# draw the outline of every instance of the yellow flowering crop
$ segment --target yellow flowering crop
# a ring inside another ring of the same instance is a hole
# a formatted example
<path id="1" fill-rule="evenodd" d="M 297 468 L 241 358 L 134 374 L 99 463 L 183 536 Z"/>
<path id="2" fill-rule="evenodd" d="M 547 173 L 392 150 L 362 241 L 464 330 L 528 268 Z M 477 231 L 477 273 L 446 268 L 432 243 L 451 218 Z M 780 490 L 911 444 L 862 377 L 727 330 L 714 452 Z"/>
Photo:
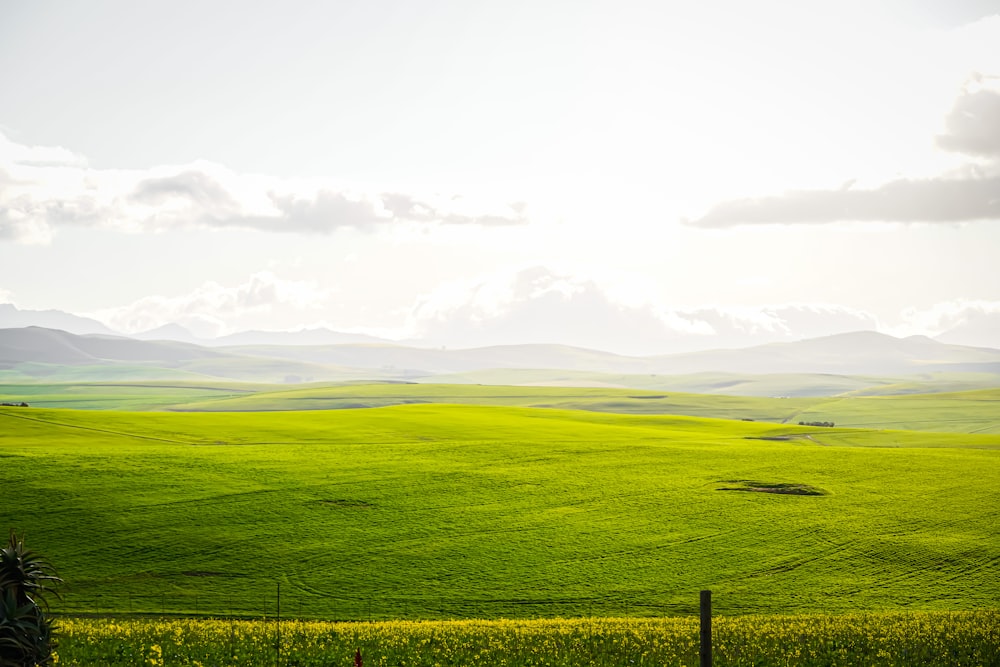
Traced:
<path id="1" fill-rule="evenodd" d="M 222 665 L 318 667 L 353 664 L 356 649 L 361 651 L 364 667 L 441 666 L 513 667 L 698 666 L 698 620 L 693 618 L 587 618 L 582 619 L 351 622 L 281 621 L 278 645 L 278 626 L 273 620 L 249 621 L 219 620 L 60 620 L 59 665 L 145 665 L 161 667 Z M 869 614 L 837 616 L 749 616 L 716 618 L 713 623 L 715 665 L 719 667 L 826 666 L 893 667 L 908 665 L 972 666 L 1000 665 L 1000 611 Z"/>

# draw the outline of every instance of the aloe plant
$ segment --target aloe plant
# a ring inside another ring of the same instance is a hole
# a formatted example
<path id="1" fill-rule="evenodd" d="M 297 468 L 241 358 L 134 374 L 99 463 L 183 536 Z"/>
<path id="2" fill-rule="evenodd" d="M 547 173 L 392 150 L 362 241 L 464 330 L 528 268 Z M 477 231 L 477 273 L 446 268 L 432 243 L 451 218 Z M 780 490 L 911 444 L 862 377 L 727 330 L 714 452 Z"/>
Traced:
<path id="1" fill-rule="evenodd" d="M 0 667 L 32 667 L 52 664 L 52 654 L 54 643 L 52 638 L 53 624 L 46 614 L 47 608 L 46 596 L 50 594 L 59 597 L 55 587 L 62 582 L 49 562 L 39 555 L 25 548 L 23 536 L 19 538 L 11 531 L 8 545 L 0 551 Z"/>

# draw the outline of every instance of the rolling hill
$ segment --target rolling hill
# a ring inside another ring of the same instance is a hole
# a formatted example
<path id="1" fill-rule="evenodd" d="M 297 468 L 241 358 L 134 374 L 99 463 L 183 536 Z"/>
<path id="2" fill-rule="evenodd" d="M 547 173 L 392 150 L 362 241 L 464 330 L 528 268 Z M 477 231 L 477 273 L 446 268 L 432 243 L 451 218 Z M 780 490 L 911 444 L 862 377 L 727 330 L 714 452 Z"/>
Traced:
<path id="1" fill-rule="evenodd" d="M 720 614 L 822 612 L 898 609 L 974 609 L 994 604 L 1000 595 L 998 496 L 995 475 L 1000 436 L 807 427 L 672 416 L 629 415 L 494 406 L 402 405 L 375 409 L 302 412 L 185 414 L 0 408 L 0 479 L 7 501 L 0 506 L 0 523 L 31 533 L 33 546 L 50 557 L 70 584 L 61 611 L 232 614 L 259 617 L 274 604 L 263 596 L 281 581 L 283 609 L 329 619 L 534 617 L 540 615 L 657 615 L 688 612 L 700 587 L 714 590 Z"/>
<path id="2" fill-rule="evenodd" d="M 0 308 L 0 329 L 15 328 L 40 327 L 63 330 L 77 334 L 92 334 L 115 335 L 115 332 L 96 320 L 57 310 L 22 310 L 9 303 L 1 303 Z"/>

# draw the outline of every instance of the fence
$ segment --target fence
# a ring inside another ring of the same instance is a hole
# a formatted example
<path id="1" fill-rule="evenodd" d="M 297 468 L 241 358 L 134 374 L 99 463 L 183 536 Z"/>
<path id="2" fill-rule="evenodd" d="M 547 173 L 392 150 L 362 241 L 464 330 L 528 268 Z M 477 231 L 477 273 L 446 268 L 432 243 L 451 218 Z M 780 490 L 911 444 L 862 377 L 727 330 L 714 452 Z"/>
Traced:
<path id="1" fill-rule="evenodd" d="M 644 657 L 643 641 L 638 638 L 644 632 L 648 632 L 649 623 L 671 622 L 670 619 L 584 618 L 576 620 L 542 621 L 538 624 L 528 621 L 522 621 L 521 630 L 510 631 L 510 621 L 501 621 L 495 622 L 506 628 L 500 632 L 517 637 L 518 641 L 511 645 L 504 645 L 516 652 L 523 648 L 521 640 L 526 639 L 523 628 L 538 628 L 534 630 L 528 630 L 528 635 L 534 632 L 545 632 L 544 628 L 560 628 L 556 635 L 551 635 L 542 642 L 549 650 L 586 657 L 591 656 L 588 664 L 601 665 L 626 664 L 617 662 L 615 657 L 620 658 L 639 655 L 635 651 L 641 651 Z M 245 634 L 248 627 L 254 629 L 250 631 L 258 640 L 250 642 L 250 652 L 255 653 L 253 661 L 246 664 L 277 666 L 299 664 L 295 653 L 300 650 L 304 640 L 307 644 L 311 641 L 306 637 L 304 628 L 309 627 L 331 628 L 331 624 L 315 624 L 311 626 L 296 622 L 297 618 L 282 617 L 282 610 L 287 608 L 282 596 L 280 583 L 276 583 L 272 599 L 274 606 L 267 615 L 261 615 L 248 624 L 233 619 L 204 621 L 205 625 L 198 627 L 215 627 L 216 643 L 226 644 L 225 638 L 218 634 L 219 622 L 229 628 L 228 655 L 248 654 L 248 648 L 242 636 L 238 639 L 237 634 Z M 699 605 L 700 613 L 700 625 L 695 623 L 689 616 L 687 620 L 676 619 L 682 626 L 673 625 L 673 631 L 667 631 L 665 636 L 676 635 L 676 628 L 686 626 L 689 630 L 682 630 L 681 635 L 699 629 L 700 643 L 697 647 L 700 667 L 711 667 L 713 658 L 712 641 L 712 620 L 711 591 L 703 590 L 700 595 Z M 362 648 L 367 655 L 369 649 L 380 651 L 385 638 L 381 633 L 387 632 L 386 628 L 392 628 L 393 624 L 385 625 L 353 622 L 346 624 L 334 624 L 346 628 L 371 628 L 371 630 L 361 630 L 362 635 L 354 637 L 360 654 Z M 175 634 L 174 640 L 183 635 L 185 623 L 203 623 L 196 620 L 166 620 L 162 618 L 148 620 L 150 626 L 163 628 L 164 624 L 175 629 L 170 634 Z M 117 622 L 125 625 L 111 625 L 134 643 L 137 638 L 130 623 L 147 623 L 143 620 L 128 621 L 118 618 Z M 432 624 L 416 624 L 416 627 L 450 627 L 483 628 L 481 624 L 475 623 L 471 626 Z M 150 641 L 138 641 L 144 652 L 147 644 L 159 646 L 167 642 L 149 637 Z M 431 639 L 430 649 L 434 648 L 434 642 L 441 643 L 441 637 L 434 634 L 442 631 L 432 629 L 428 635 Z M 96 612 L 88 614 L 71 614 L 75 616 L 112 616 Z M 289 634 L 287 641 L 283 641 L 283 623 Z M 645 626 L 642 630 L 638 630 L 632 623 L 638 623 Z M 272 646 L 273 654 L 267 655 L 267 645 Z M 343 632 L 356 634 L 358 630 L 347 629 Z M 323 641 L 329 641 L 332 635 L 326 634 Z M 620 635 L 616 635 L 623 627 L 628 629 Z M 695 649 L 696 645 L 687 644 L 689 650 Z M 396 636 L 389 644 L 399 643 Z M 101 619 L 89 621 L 93 623 L 103 623 Z M 330 629 L 320 631 L 320 633 L 331 633 Z M 133 611 L 132 617 L 142 616 Z M 478 640 L 474 638 L 470 641 L 473 645 Z M 203 641 L 204 637 L 197 635 L 199 641 Z M 472 629 L 473 635 L 481 630 Z M 123 616 L 126 614 L 114 614 L 114 616 Z M 166 604 L 166 600 L 162 600 L 160 604 Z M 244 645 L 239 650 L 236 645 Z M 693 633 L 686 636 L 692 639 Z M 389 634 L 397 632 L 390 629 Z M 553 636 L 559 637 L 551 642 Z M 339 629 L 331 632 L 340 633 Z M 237 632 L 236 626 L 242 628 Z M 651 637 L 647 633 L 646 640 Z M 400 627 L 415 627 L 404 625 Z"/>
<path id="2" fill-rule="evenodd" d="M 280 594 L 281 616 L 303 620 L 370 621 L 405 619 L 438 620 L 478 618 L 544 619 L 549 618 L 693 616 L 699 613 L 698 599 L 693 591 L 657 598 L 641 598 L 622 592 L 588 598 L 570 597 L 563 599 L 522 598 L 518 599 L 478 598 L 458 598 L 415 593 L 409 594 L 391 593 L 353 596 L 310 592 L 282 584 Z M 273 581 L 270 587 L 256 589 L 251 597 L 243 587 L 239 590 L 207 586 L 203 590 L 165 586 L 160 589 L 114 590 L 97 593 L 74 591 L 72 585 L 65 588 L 62 601 L 53 606 L 53 610 L 64 615 L 114 617 L 200 617 L 246 619 L 273 618 L 278 612 L 278 583 Z"/>

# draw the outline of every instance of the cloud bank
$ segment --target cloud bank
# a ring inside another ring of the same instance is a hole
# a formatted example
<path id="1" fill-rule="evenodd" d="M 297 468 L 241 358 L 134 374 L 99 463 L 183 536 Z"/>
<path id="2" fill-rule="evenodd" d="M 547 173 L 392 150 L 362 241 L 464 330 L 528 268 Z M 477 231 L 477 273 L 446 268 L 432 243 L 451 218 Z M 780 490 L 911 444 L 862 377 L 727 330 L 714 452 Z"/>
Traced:
<path id="1" fill-rule="evenodd" d="M 466 347 L 516 343 L 561 344 L 612 351 L 635 356 L 711 348 L 729 348 L 861 330 L 876 330 L 880 325 L 873 315 L 842 306 L 826 304 L 785 304 L 743 308 L 711 306 L 690 309 L 672 308 L 656 303 L 627 304 L 592 280 L 559 273 L 538 266 L 474 281 L 448 284 L 421 299 L 412 310 L 409 326 L 413 337 L 427 344 Z"/>
<path id="2" fill-rule="evenodd" d="M 233 286 L 224 286 L 212 281 L 206 282 L 190 293 L 172 296 L 155 295 L 142 298 L 124 306 L 100 310 L 91 315 L 115 330 L 128 334 L 140 333 L 170 324 L 179 324 L 199 338 L 212 338 L 242 330 L 256 328 L 261 317 L 285 320 L 317 319 L 317 314 L 324 306 L 329 294 L 311 282 L 285 280 L 268 271 L 261 271 L 250 276 L 246 282 Z"/>
<path id="3" fill-rule="evenodd" d="M 938 303 L 926 309 L 908 308 L 902 314 L 903 323 L 902 334 L 917 333 L 931 335 L 943 342 L 962 345 L 1000 348 L 1000 301 L 959 299 Z"/>
<path id="4" fill-rule="evenodd" d="M 0 134 L 0 240 L 47 244 L 60 227 L 92 227 L 133 232 L 154 232 L 180 228 L 233 228 L 280 232 L 328 233 L 346 227 L 364 230 L 399 223 L 474 225 L 513 225 L 527 222 L 524 202 L 498 203 L 464 197 L 393 191 L 368 191 L 325 183 L 288 181 L 265 176 L 240 174 L 209 162 L 157 167 L 145 170 L 105 170 L 90 168 L 83 158 L 63 148 L 19 145 Z"/>
<path id="5" fill-rule="evenodd" d="M 701 217 L 683 222 L 696 227 L 717 228 L 759 224 L 816 224 L 842 222 L 958 223 L 984 220 L 1000 220 L 1000 77 L 975 74 L 966 85 L 945 119 L 945 131 L 934 139 L 939 148 L 967 156 L 973 160 L 955 172 L 921 179 L 899 178 L 872 188 L 855 188 L 852 181 L 837 190 L 796 190 L 777 195 L 726 200 L 714 205 Z"/>
<path id="6" fill-rule="evenodd" d="M 1000 176 L 984 177 L 969 169 L 968 178 L 906 179 L 895 180 L 875 189 L 855 190 L 848 187 L 840 190 L 811 190 L 791 191 L 782 195 L 725 201 L 713 207 L 702 217 L 689 223 L 699 227 L 718 228 L 747 224 L 831 223 L 840 221 L 926 223 L 955 223 L 982 220 L 1000 220 Z"/>
<path id="7" fill-rule="evenodd" d="M 789 303 L 748 306 L 714 305 L 684 308 L 633 299 L 634 295 L 619 293 L 592 279 L 533 266 L 463 282 L 446 283 L 418 300 L 399 328 L 368 328 L 355 321 L 347 328 L 329 324 L 337 294 L 310 281 L 288 280 L 268 271 L 255 272 L 240 284 L 224 285 L 208 281 L 186 294 L 148 296 L 124 305 L 85 314 L 124 334 L 136 334 L 177 323 L 202 340 L 248 330 L 294 330 L 322 327 L 398 340 L 407 345 L 458 348 L 534 343 L 567 345 L 641 356 L 786 342 L 858 331 L 877 331 L 900 337 L 923 334 L 948 343 L 1000 348 L 1000 301 L 958 299 L 919 308 L 908 307 L 889 323 L 866 311 L 838 304 L 820 303 Z"/>

